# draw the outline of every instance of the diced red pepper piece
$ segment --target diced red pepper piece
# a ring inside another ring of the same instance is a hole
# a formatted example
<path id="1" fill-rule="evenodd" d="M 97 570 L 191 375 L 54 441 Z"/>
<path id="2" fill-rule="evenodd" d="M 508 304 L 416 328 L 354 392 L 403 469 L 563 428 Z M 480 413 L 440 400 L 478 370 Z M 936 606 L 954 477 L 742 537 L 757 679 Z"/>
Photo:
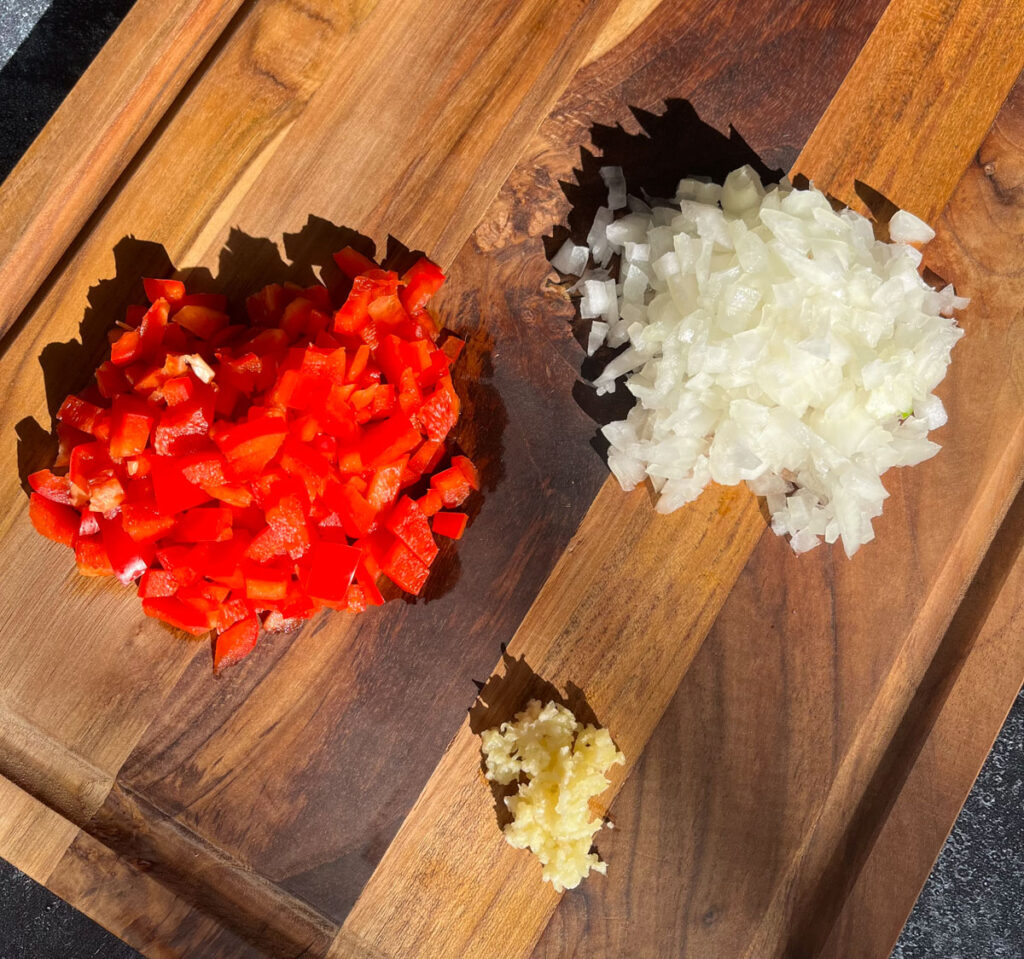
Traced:
<path id="1" fill-rule="evenodd" d="M 445 275 L 437 265 L 422 256 L 406 273 L 403 278 L 404 286 L 400 294 L 402 303 L 406 310 L 411 311 L 424 307 L 429 300 L 441 287 L 445 281 Z"/>
<path id="2" fill-rule="evenodd" d="M 116 510 L 124 501 L 126 493 L 120 479 L 113 470 L 105 470 L 90 481 L 89 492 L 89 508 L 97 512 L 108 513 Z"/>
<path id="3" fill-rule="evenodd" d="M 435 350 L 431 342 L 422 339 L 411 341 L 402 341 L 401 346 L 401 351 L 407 367 L 418 375 L 431 368 L 434 362 L 432 356 L 440 351 Z M 441 354 L 444 364 L 443 372 L 448 372 L 447 359 Z"/>
<path id="4" fill-rule="evenodd" d="M 141 575 L 152 564 L 154 553 L 152 546 L 145 543 L 138 543 L 125 531 L 120 515 L 110 520 L 98 515 L 97 519 L 105 548 L 111 562 L 114 574 L 123 584 L 128 585 Z"/>
<path id="5" fill-rule="evenodd" d="M 197 543 L 204 542 L 219 542 L 231 538 L 233 515 L 230 507 L 202 506 L 188 510 L 178 518 L 174 531 L 174 539 L 181 542 Z"/>
<path id="6" fill-rule="evenodd" d="M 328 356 L 326 373 L 334 384 L 345 385 L 346 365 L 346 350 L 342 347 L 332 349 Z"/>
<path id="7" fill-rule="evenodd" d="M 278 556 L 284 556 L 288 551 L 288 538 L 287 531 L 269 524 L 254 536 L 246 550 L 247 557 L 258 562 L 267 562 Z"/>
<path id="8" fill-rule="evenodd" d="M 143 598 L 143 611 L 151 617 L 159 619 L 167 624 L 199 637 L 210 630 L 208 615 L 191 603 L 187 603 L 176 597 Z"/>
<path id="9" fill-rule="evenodd" d="M 265 514 L 269 524 L 281 533 L 288 555 L 293 559 L 298 559 L 310 545 L 310 536 L 306 519 L 307 505 L 303 501 L 302 496 L 293 490 L 288 483 L 282 483 L 266 501 Z"/>
<path id="10" fill-rule="evenodd" d="M 80 522 L 80 514 L 73 507 L 53 501 L 36 492 L 31 494 L 29 508 L 29 518 L 37 532 L 47 538 L 71 548 L 78 531 Z"/>
<path id="11" fill-rule="evenodd" d="M 134 392 L 141 395 L 147 395 L 160 387 L 168 376 L 162 367 L 149 362 L 140 361 L 132 363 L 124 368 L 124 375 Z"/>
<path id="12" fill-rule="evenodd" d="M 362 587 L 356 583 L 352 583 L 347 591 L 343 608 L 349 612 L 358 613 L 365 612 L 368 604 L 366 595 Z"/>
<path id="13" fill-rule="evenodd" d="M 459 469 L 466 478 L 473 490 L 480 490 L 480 483 L 478 471 L 476 467 L 468 457 L 461 455 L 456 455 L 452 457 L 451 463 L 452 467 Z"/>
<path id="14" fill-rule="evenodd" d="M 428 489 L 424 495 L 418 501 L 419 505 L 423 513 L 428 517 L 433 516 L 441 510 L 444 504 L 440 493 L 433 489 Z"/>
<path id="15" fill-rule="evenodd" d="M 333 318 L 332 329 L 335 333 L 352 334 L 358 334 L 366 325 L 370 319 L 368 307 L 374 292 L 374 284 L 364 276 L 355 276 L 351 290 L 342 306 L 336 311 Z"/>
<path id="16" fill-rule="evenodd" d="M 210 449 L 177 458 L 182 475 L 189 483 L 202 486 L 214 486 L 226 483 L 226 461 L 222 454 L 216 450 Z"/>
<path id="17" fill-rule="evenodd" d="M 356 577 L 363 590 L 364 597 L 369 604 L 377 606 L 383 605 L 385 599 L 377 586 L 377 572 L 371 572 L 365 553 L 361 553 L 361 557 L 356 569 Z"/>
<path id="18" fill-rule="evenodd" d="M 186 374 L 167 378 L 151 395 L 152 398 L 161 400 L 169 407 L 175 407 L 193 399 L 196 392 L 196 381 L 191 375 Z"/>
<path id="19" fill-rule="evenodd" d="M 85 433 L 97 435 L 97 428 L 102 419 L 105 410 L 74 395 L 70 395 L 64 401 L 55 416 L 59 421 Z"/>
<path id="20" fill-rule="evenodd" d="M 374 528 L 379 510 L 375 509 L 351 484 L 332 481 L 325 486 L 324 501 L 330 509 L 336 512 L 340 519 L 345 533 L 355 540 L 364 536 Z"/>
<path id="21" fill-rule="evenodd" d="M 91 508 L 100 512 L 108 512 L 117 508 L 124 500 L 124 489 L 109 457 L 106 443 L 81 443 L 71 451 L 69 470 L 70 482 L 77 488 L 83 490 L 88 497 Z"/>
<path id="22" fill-rule="evenodd" d="M 75 538 L 74 545 L 77 570 L 82 576 L 102 576 L 113 575 L 113 569 L 101 537 L 98 533 L 91 535 L 80 535 Z"/>
<path id="23" fill-rule="evenodd" d="M 429 567 L 421 561 L 409 547 L 395 536 L 387 550 L 380 565 L 383 573 L 400 588 L 413 595 L 419 594 L 429 575 Z"/>
<path id="24" fill-rule="evenodd" d="M 440 441 L 446 437 L 457 421 L 459 412 L 452 400 L 451 394 L 445 389 L 437 388 L 424 403 L 418 412 L 416 418 L 419 425 L 431 440 Z"/>
<path id="25" fill-rule="evenodd" d="M 198 567 L 205 568 L 209 550 L 208 545 L 204 544 L 200 546 L 187 546 L 183 545 L 169 546 L 158 549 L 155 556 L 163 569 L 171 572 L 182 586 L 190 585 L 200 578 Z"/>
<path id="26" fill-rule="evenodd" d="M 226 312 L 228 304 L 227 298 L 224 294 L 204 293 L 186 294 L 177 301 L 176 305 L 181 306 L 199 306 L 215 310 L 221 312 Z"/>
<path id="27" fill-rule="evenodd" d="M 355 390 L 350 393 L 348 402 L 354 410 L 359 411 L 369 408 L 372 409 L 376 392 L 379 388 L 379 385 L 374 385 L 363 389 Z"/>
<path id="28" fill-rule="evenodd" d="M 390 463 L 419 445 L 422 440 L 421 434 L 403 413 L 395 413 L 386 420 L 367 427 L 359 444 L 359 451 L 364 463 L 369 467 L 373 468 Z"/>
<path id="29" fill-rule="evenodd" d="M 209 628 L 214 628 L 221 619 L 220 607 L 226 601 L 231 592 L 230 587 L 201 578 L 192 584 L 180 588 L 177 594 L 181 599 L 194 605 L 207 614 Z"/>
<path id="30" fill-rule="evenodd" d="M 322 495 L 332 466 L 325 457 L 312 447 L 299 441 L 291 436 L 284 441 L 279 454 L 279 463 L 290 473 L 299 477 L 305 484 L 310 501 Z"/>
<path id="31" fill-rule="evenodd" d="M 115 365 L 109 360 L 100 364 L 95 376 L 97 385 L 101 393 L 105 398 L 110 399 L 129 390 L 130 386 L 121 368 Z"/>
<path id="32" fill-rule="evenodd" d="M 173 528 L 176 521 L 175 517 L 162 514 L 149 504 L 127 503 L 122 508 L 122 522 L 124 529 L 132 539 L 138 542 L 151 542 L 157 540 Z"/>
<path id="33" fill-rule="evenodd" d="M 401 480 L 406 461 L 402 459 L 396 463 L 378 468 L 374 474 L 367 490 L 366 498 L 375 511 L 379 513 L 394 502 L 401 487 Z"/>
<path id="34" fill-rule="evenodd" d="M 139 339 L 136 359 L 152 359 L 156 357 L 164 341 L 170 312 L 168 300 L 164 298 L 157 298 L 143 316 L 139 329 Z"/>
<path id="35" fill-rule="evenodd" d="M 164 330 L 161 346 L 168 351 L 181 354 L 191 351 L 195 344 L 190 334 L 183 328 L 173 323 L 169 323 Z"/>
<path id="36" fill-rule="evenodd" d="M 78 537 L 85 537 L 92 536 L 99 533 L 99 527 L 96 518 L 97 514 L 85 509 L 81 514 L 81 519 L 78 531 Z"/>
<path id="37" fill-rule="evenodd" d="M 374 358 L 386 379 L 396 385 L 400 382 L 402 374 L 408 365 L 401 349 L 402 341 L 399 337 L 393 334 L 388 334 L 382 337 L 379 344 L 374 352 Z"/>
<path id="38" fill-rule="evenodd" d="M 343 273 L 351 279 L 355 279 L 361 274 L 377 269 L 377 264 L 372 260 L 350 246 L 347 246 L 333 255 L 333 259 Z"/>
<path id="39" fill-rule="evenodd" d="M 304 297 L 298 297 L 290 302 L 285 308 L 280 321 L 280 328 L 293 340 L 298 338 L 306 332 L 309 319 L 314 306 Z"/>
<path id="40" fill-rule="evenodd" d="M 249 615 L 220 632 L 215 643 L 214 660 L 214 672 L 218 673 L 244 659 L 256 646 L 259 634 L 259 622 L 255 615 Z"/>
<path id="41" fill-rule="evenodd" d="M 348 588 L 352 580 L 361 557 L 360 551 L 349 545 L 320 541 L 311 548 L 303 582 L 303 587 L 310 597 L 326 603 L 339 603 L 345 601 Z"/>
<path id="42" fill-rule="evenodd" d="M 203 570 L 207 578 L 235 589 L 244 590 L 245 580 L 241 567 L 248 547 L 251 542 L 251 538 L 246 531 L 236 529 L 231 539 L 216 543 L 209 544 Z"/>
<path id="43" fill-rule="evenodd" d="M 111 413 L 110 455 L 115 460 L 120 461 L 127 457 L 136 456 L 145 449 L 156 417 L 152 407 L 143 400 L 130 394 L 123 394 L 114 398 Z"/>
<path id="44" fill-rule="evenodd" d="M 434 475 L 431 479 L 430 484 L 441 496 L 444 506 L 451 508 L 460 505 L 469 495 L 472 491 L 472 487 L 465 473 L 457 467 L 450 468 Z"/>
<path id="45" fill-rule="evenodd" d="M 467 514 L 460 512 L 439 512 L 433 517 L 432 526 L 434 533 L 452 539 L 457 540 L 462 537 L 468 521 Z"/>
<path id="46" fill-rule="evenodd" d="M 215 612 L 212 625 L 219 633 L 224 631 L 234 624 L 255 614 L 249 601 L 243 595 L 236 595 L 235 590 L 244 591 L 244 578 L 240 577 L 238 585 L 232 585 L 227 599 L 221 600 Z"/>
<path id="47" fill-rule="evenodd" d="M 212 392 L 205 390 L 201 393 L 197 387 L 195 396 L 191 399 L 174 406 L 170 406 L 161 413 L 153 433 L 153 448 L 158 455 L 178 456 L 197 451 L 207 444 L 207 439 L 213 420 L 213 399 Z"/>
<path id="48" fill-rule="evenodd" d="M 372 299 L 367 306 L 367 310 L 372 322 L 377 325 L 383 336 L 383 331 L 400 327 L 408 323 L 410 318 L 397 294 L 378 295 Z"/>
<path id="49" fill-rule="evenodd" d="M 346 373 L 346 381 L 349 383 L 357 383 L 366 369 L 371 353 L 370 349 L 367 345 L 363 344 L 356 349 L 348 366 Z"/>
<path id="50" fill-rule="evenodd" d="M 263 360 L 255 352 L 247 352 L 238 356 L 227 354 L 219 354 L 220 364 L 219 375 L 222 381 L 229 383 L 241 392 L 250 396 L 257 388 L 264 366 Z"/>
<path id="51" fill-rule="evenodd" d="M 398 501 L 385 521 L 385 527 L 400 539 L 428 566 L 432 563 L 438 552 L 438 548 L 433 538 L 427 518 L 414 500 L 404 495 Z"/>
<path id="52" fill-rule="evenodd" d="M 430 364 L 417 375 L 417 382 L 420 387 L 425 389 L 436 384 L 441 378 L 450 374 L 450 360 L 442 350 L 433 350 L 430 355 Z"/>
<path id="53" fill-rule="evenodd" d="M 422 475 L 431 471 L 444 455 L 444 446 L 442 442 L 433 440 L 426 440 L 416 450 L 410 458 L 408 465 L 409 471 L 417 475 Z"/>
<path id="54" fill-rule="evenodd" d="M 211 495 L 197 485 L 192 484 L 183 476 L 181 467 L 173 457 L 153 456 L 151 460 L 151 472 L 155 498 L 160 512 L 166 515 L 172 515 L 202 504 L 211 499 Z"/>
<path id="55" fill-rule="evenodd" d="M 287 435 L 287 428 L 284 418 L 265 416 L 228 428 L 214 439 L 216 443 L 224 454 L 233 473 L 240 478 L 252 476 L 258 473 L 274 458 Z"/>
<path id="56" fill-rule="evenodd" d="M 80 442 L 70 451 L 69 478 L 71 483 L 84 491 L 88 491 L 90 484 L 100 473 L 113 467 L 106 444 L 98 442 Z"/>
<path id="57" fill-rule="evenodd" d="M 282 600 L 286 597 L 289 578 L 288 574 L 277 568 L 261 563 L 249 563 L 243 567 L 246 597 L 258 606 L 261 601 L 275 601 Z"/>
<path id="58" fill-rule="evenodd" d="M 188 305 L 177 310 L 173 318 L 176 323 L 201 339 L 205 340 L 209 339 L 228 324 L 229 318 L 225 313 L 204 306 Z"/>
<path id="59" fill-rule="evenodd" d="M 423 396 L 417 382 L 415 373 L 408 367 L 402 374 L 398 403 L 402 411 L 408 416 L 414 416 L 423 403 Z"/>
<path id="60" fill-rule="evenodd" d="M 141 576 L 138 587 L 138 593 L 141 598 L 145 599 L 149 598 L 168 597 L 176 594 L 180 586 L 178 579 L 170 571 L 155 569 L 149 569 Z"/>
<path id="61" fill-rule="evenodd" d="M 32 473 L 27 477 L 29 484 L 34 491 L 52 502 L 72 506 L 82 505 L 82 502 L 76 502 L 69 477 L 54 474 L 50 469 L 44 469 Z"/>
<path id="62" fill-rule="evenodd" d="M 118 366 L 124 366 L 132 363 L 139 357 L 141 339 L 139 333 L 135 330 L 126 330 L 111 346 L 111 362 Z"/>
<path id="63" fill-rule="evenodd" d="M 147 297 L 152 304 L 162 297 L 170 303 L 175 303 L 181 300 L 185 295 L 185 286 L 182 281 L 173 279 L 143 278 L 143 285 Z"/>
<path id="64" fill-rule="evenodd" d="M 204 484 L 203 489 L 212 497 L 228 505 L 242 508 L 247 507 L 253 502 L 253 496 L 250 490 L 243 485 L 225 484 Z"/>

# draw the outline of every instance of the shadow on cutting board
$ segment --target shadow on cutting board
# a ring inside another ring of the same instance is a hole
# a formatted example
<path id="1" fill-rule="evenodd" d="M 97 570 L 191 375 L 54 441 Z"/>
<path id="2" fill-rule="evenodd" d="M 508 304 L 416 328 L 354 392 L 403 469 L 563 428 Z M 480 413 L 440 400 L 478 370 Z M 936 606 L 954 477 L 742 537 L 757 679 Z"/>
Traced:
<path id="1" fill-rule="evenodd" d="M 530 700 L 537 699 L 543 704 L 554 701 L 568 708 L 580 723 L 601 727 L 601 723 L 587 701 L 583 690 L 571 682 L 566 684 L 564 695 L 553 683 L 544 679 L 529 666 L 524 657 L 516 658 L 510 655 L 503 643 L 501 664 L 498 670 L 483 684 L 478 683 L 479 690 L 477 699 L 469 711 L 470 730 L 478 736 L 487 730 L 513 720 L 518 712 L 524 710 Z M 514 794 L 519 786 L 516 782 L 504 786 L 496 782 L 489 782 L 498 826 L 502 829 L 512 820 L 504 801 L 506 797 Z M 486 763 L 481 749 L 480 773 L 486 774 Z"/>
<path id="2" fill-rule="evenodd" d="M 551 235 L 544 238 L 546 254 L 550 260 L 568 239 L 584 247 L 598 209 L 607 203 L 608 189 L 600 175 L 600 168 L 614 165 L 622 169 L 630 195 L 673 198 L 680 177 L 706 178 L 721 184 L 730 171 L 747 164 L 753 167 L 765 182 L 779 182 L 785 173 L 768 167 L 732 126 L 727 135 L 702 120 L 689 100 L 674 98 L 665 101 L 665 111 L 659 115 L 635 107 L 631 109 L 642 131 L 630 134 L 620 126 L 593 125 L 590 136 L 596 152 L 581 148 L 580 168 L 574 170 L 575 181 L 560 184 L 571 206 L 566 223 L 555 227 Z M 584 356 L 573 394 L 578 406 L 599 425 L 591 444 L 605 460 L 609 443 L 600 432 L 600 427 L 625 417 L 635 400 L 623 387 L 601 397 L 588 384 L 622 348 L 601 347 L 593 357 Z M 578 309 L 573 324 L 574 337 L 585 349 L 591 321 L 580 318 Z M 567 285 L 576 279 L 568 276 Z"/>
<path id="3" fill-rule="evenodd" d="M 348 245 L 373 258 L 376 251 L 373 241 L 353 230 L 312 215 L 300 232 L 283 235 L 282 249 L 270 238 L 253 237 L 233 228 L 220 255 L 216 275 L 206 268 L 184 268 L 178 272 L 190 293 L 221 293 L 227 295 L 233 322 L 249 325 L 244 298 L 267 284 L 291 282 L 305 287 L 321 280 L 327 287 L 335 303 L 341 303 L 351 284 L 333 260 L 332 254 Z M 146 304 L 142 277 L 168 277 L 176 270 L 162 245 L 128 236 L 114 246 L 115 276 L 98 282 L 90 288 L 78 339 L 46 345 L 39 358 L 43 371 L 48 412 L 52 420 L 64 399 L 88 386 L 99 363 L 109 355 L 109 334 L 130 304 Z M 451 331 L 468 342 L 452 374 L 458 392 L 466 408 L 456 427 L 452 452 L 465 451 L 479 467 L 482 490 L 492 490 L 502 473 L 503 433 L 508 417 L 498 393 L 488 382 L 492 374 L 489 356 L 490 341 L 484 330 L 459 328 Z M 53 465 L 58 445 L 50 426 L 28 416 L 16 425 L 18 471 L 23 486 L 28 493 L 27 475 Z M 401 597 L 406 603 L 429 602 L 447 594 L 459 579 L 460 569 L 455 542 L 441 536 L 440 553 L 420 597 L 412 597 L 384 582 L 381 589 L 386 599 Z M 381 264 L 402 274 L 422 255 L 389 236 Z M 481 508 L 483 496 L 475 492 L 463 506 L 471 524 Z M 406 491 L 413 497 L 425 492 L 426 480 Z M 457 317 L 460 313 L 442 308 L 441 317 Z"/>

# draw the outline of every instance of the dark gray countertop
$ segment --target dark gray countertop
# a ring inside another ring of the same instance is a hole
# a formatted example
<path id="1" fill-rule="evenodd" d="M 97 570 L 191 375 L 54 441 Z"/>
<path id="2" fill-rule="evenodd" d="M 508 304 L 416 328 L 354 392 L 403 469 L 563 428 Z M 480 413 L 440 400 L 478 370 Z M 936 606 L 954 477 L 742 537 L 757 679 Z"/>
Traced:
<path id="1" fill-rule="evenodd" d="M 892 959 L 1024 959 L 1024 696 L 1021 692 L 892 954 Z M 134 0 L 0 0 L 0 179 L 5 177 L 130 7 Z M 0 959 L 126 959 L 139 954 L 4 861 L 0 860 Z"/>

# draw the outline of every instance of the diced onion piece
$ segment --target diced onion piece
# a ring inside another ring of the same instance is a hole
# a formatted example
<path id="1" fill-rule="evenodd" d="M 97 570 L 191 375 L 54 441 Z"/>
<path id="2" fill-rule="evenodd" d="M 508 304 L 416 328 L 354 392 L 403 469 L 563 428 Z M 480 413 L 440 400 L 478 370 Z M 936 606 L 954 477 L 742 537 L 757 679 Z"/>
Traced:
<path id="1" fill-rule="evenodd" d="M 561 273 L 567 275 L 581 276 L 586 268 L 589 258 L 590 252 L 587 247 L 574 244 L 571 239 L 567 239 L 551 261 L 552 266 Z"/>
<path id="2" fill-rule="evenodd" d="M 608 289 L 605 282 L 598 280 L 584 280 L 584 293 L 580 307 L 582 318 L 593 318 L 604 315 L 610 308 L 610 298 Z"/>
<path id="3" fill-rule="evenodd" d="M 587 244 L 591 251 L 595 262 L 602 267 L 607 266 L 611 258 L 613 250 L 606 234 L 607 227 L 613 222 L 614 214 L 608 207 L 600 207 L 597 212 L 592 226 L 587 238 Z"/>
<path id="4" fill-rule="evenodd" d="M 889 223 L 889 232 L 891 240 L 896 243 L 913 244 L 926 244 L 935 238 L 935 231 L 926 223 L 907 211 L 901 210 L 893 215 Z"/>
<path id="5" fill-rule="evenodd" d="M 952 348 L 962 334 L 950 314 L 968 303 L 950 287 L 934 292 L 919 275 L 920 252 L 906 244 L 927 242 L 935 234 L 916 217 L 900 211 L 890 221 L 891 244 L 876 242 L 870 222 L 851 210 L 836 211 L 817 189 L 797 191 L 788 183 L 765 187 L 751 167 L 732 172 L 721 187 L 696 179 L 680 180 L 674 204 L 628 198 L 628 211 L 615 220 L 609 206 L 600 209 L 587 242 L 597 264 L 608 265 L 612 252 L 622 252 L 617 285 L 604 269 L 586 272 L 581 314 L 594 320 L 587 348 L 626 346 L 592 383 L 599 395 L 614 391 L 621 376 L 638 402 L 625 419 L 605 425 L 610 469 L 626 490 L 647 479 L 659 494 L 658 512 L 670 512 L 696 498 L 708 482 L 747 483 L 757 495 L 766 496 L 773 527 L 799 553 L 841 539 L 849 556 L 874 537 L 871 524 L 888 495 L 880 479 L 889 467 L 914 465 L 938 452 L 926 433 L 946 423 L 945 408 L 933 392 L 946 373 Z"/>
<path id="6" fill-rule="evenodd" d="M 181 357 L 182 360 L 203 383 L 210 383 L 214 378 L 215 372 L 203 358 L 198 354 L 188 354 Z"/>
<path id="7" fill-rule="evenodd" d="M 607 166 L 600 169 L 600 174 L 608 190 L 608 208 L 613 211 L 625 208 L 627 201 L 626 182 L 621 167 Z"/>
<path id="8" fill-rule="evenodd" d="M 609 324 L 601 321 L 595 320 L 592 324 L 589 333 L 588 338 L 587 355 L 594 355 L 604 342 L 609 330 Z"/>

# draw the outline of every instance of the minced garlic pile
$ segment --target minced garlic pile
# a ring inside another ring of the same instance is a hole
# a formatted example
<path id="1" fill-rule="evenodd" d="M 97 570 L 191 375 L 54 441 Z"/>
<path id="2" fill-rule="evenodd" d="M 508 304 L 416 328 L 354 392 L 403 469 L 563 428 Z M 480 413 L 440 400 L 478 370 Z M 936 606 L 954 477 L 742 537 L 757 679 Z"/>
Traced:
<path id="1" fill-rule="evenodd" d="M 504 800 L 514 819 L 503 830 L 508 843 L 517 848 L 528 848 L 542 861 L 543 879 L 551 882 L 557 892 L 576 887 L 591 869 L 605 874 L 606 866 L 591 849 L 594 836 L 603 823 L 590 815 L 589 800 L 603 792 L 609 784 L 605 774 L 611 766 L 625 761 L 606 729 L 580 724 L 570 710 L 552 701 L 544 706 L 532 699 L 524 710 L 516 715 L 515 721 L 482 733 L 487 778 L 506 786 L 524 775 L 516 794 Z"/>

